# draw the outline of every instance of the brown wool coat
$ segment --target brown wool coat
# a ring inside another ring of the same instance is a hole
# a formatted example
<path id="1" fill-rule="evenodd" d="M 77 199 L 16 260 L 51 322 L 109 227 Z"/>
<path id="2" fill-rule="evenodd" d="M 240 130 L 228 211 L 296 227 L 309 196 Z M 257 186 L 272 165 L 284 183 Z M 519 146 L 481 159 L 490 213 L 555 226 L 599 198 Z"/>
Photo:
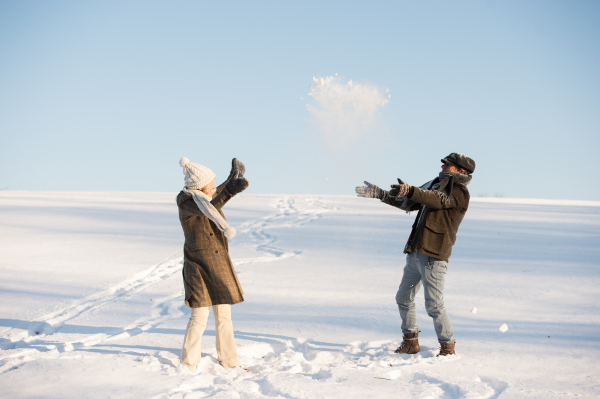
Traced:
<path id="1" fill-rule="evenodd" d="M 457 231 L 467 211 L 470 199 L 470 195 L 466 185 L 454 183 L 450 199 L 447 203 L 443 203 L 440 197 L 430 190 L 424 190 L 415 186 L 410 200 L 417 202 L 412 210 L 420 209 L 412 228 L 411 234 L 405 248 L 405 253 L 418 252 L 448 262 L 450 258 L 453 246 L 456 241 Z"/>
<path id="2" fill-rule="evenodd" d="M 181 191 L 177 197 L 177 203 L 179 210 L 179 217 L 185 235 L 183 276 L 185 295 L 185 304 L 193 308 L 224 304 L 235 304 L 244 301 L 243 292 L 228 252 L 228 240 L 215 224 L 199 210 L 191 195 Z M 217 189 L 211 202 L 223 217 L 222 207 L 233 197 L 225 188 L 225 184 L 221 184 Z"/>

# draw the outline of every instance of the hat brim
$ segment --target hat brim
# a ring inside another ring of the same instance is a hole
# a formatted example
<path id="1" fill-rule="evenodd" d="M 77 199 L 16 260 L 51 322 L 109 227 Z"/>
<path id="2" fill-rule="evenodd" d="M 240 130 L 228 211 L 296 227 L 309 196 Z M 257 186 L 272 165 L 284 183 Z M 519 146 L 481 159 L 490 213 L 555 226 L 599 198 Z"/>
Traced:
<path id="1" fill-rule="evenodd" d="M 441 162 L 445 164 L 450 164 L 455 166 L 464 170 L 469 174 L 470 174 L 474 173 L 471 170 L 452 161 L 447 158 L 443 158 L 445 159 L 441 159 Z"/>

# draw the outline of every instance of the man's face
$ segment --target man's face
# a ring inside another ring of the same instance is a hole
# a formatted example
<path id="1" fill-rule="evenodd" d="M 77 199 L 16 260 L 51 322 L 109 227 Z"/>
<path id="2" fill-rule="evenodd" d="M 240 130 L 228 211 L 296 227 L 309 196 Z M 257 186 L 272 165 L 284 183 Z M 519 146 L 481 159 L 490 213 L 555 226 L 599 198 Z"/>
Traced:
<path id="1" fill-rule="evenodd" d="M 462 173 L 460 168 L 457 168 L 454 164 L 447 162 L 444 163 L 443 162 L 441 167 L 443 172 L 456 173 Z"/>

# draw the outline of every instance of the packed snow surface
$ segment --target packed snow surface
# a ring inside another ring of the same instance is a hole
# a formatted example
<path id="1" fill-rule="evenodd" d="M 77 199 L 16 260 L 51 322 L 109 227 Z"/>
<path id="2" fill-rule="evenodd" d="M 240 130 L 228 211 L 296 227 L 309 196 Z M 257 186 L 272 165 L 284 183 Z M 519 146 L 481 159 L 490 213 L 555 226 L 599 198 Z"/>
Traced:
<path id="1" fill-rule="evenodd" d="M 190 311 L 183 303 L 181 268 L 183 239 L 173 193 L 56 193 L 0 191 L 0 396 L 10 398 L 329 398 L 553 398 L 600 397 L 600 202 L 473 200 L 458 235 L 446 281 L 446 305 L 456 333 L 456 356 L 436 357 L 438 345 L 430 318 L 424 312 L 422 292 L 416 297 L 422 351 L 414 356 L 393 354 L 401 339 L 400 322 L 394 298 L 404 265 L 403 248 L 415 216 L 373 200 L 346 196 L 239 195 L 224 206 L 225 215 L 239 233 L 230 242 L 230 249 L 247 301 L 232 307 L 234 327 L 242 368 L 224 369 L 217 362 L 211 314 L 203 343 L 203 358 L 196 374 L 179 365 L 178 357 Z"/>

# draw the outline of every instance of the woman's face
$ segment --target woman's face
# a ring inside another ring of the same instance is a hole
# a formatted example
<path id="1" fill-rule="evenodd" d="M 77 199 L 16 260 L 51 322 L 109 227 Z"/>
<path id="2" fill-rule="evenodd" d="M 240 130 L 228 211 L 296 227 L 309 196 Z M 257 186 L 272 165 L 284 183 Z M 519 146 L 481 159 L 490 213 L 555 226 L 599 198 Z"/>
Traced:
<path id="1" fill-rule="evenodd" d="M 216 188 L 214 184 L 214 178 L 212 181 L 201 189 L 201 191 L 205 193 L 206 195 L 211 196 L 216 190 Z"/>

